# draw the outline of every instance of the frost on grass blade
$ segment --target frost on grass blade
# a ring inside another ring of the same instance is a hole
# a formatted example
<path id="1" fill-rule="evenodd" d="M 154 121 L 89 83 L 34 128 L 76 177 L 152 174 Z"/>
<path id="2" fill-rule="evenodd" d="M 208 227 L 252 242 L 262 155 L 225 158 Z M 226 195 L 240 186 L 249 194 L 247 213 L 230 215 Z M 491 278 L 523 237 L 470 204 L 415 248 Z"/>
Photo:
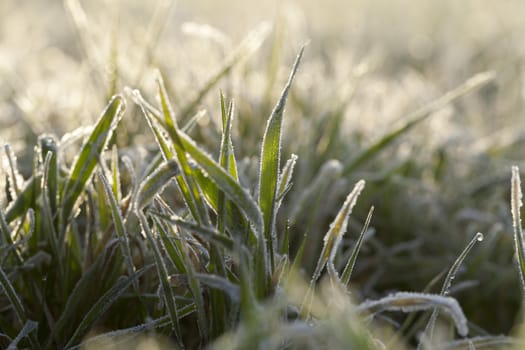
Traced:
<path id="1" fill-rule="evenodd" d="M 516 254 L 518 261 L 518 265 L 523 292 L 525 293 L 525 245 L 522 228 L 520 211 L 522 206 L 522 192 L 519 168 L 513 165 L 512 169 L 511 192 L 511 210 L 513 221 L 514 234 Z"/>
<path id="2" fill-rule="evenodd" d="M 112 135 L 123 113 L 125 106 L 125 101 L 122 96 L 116 94 L 111 100 L 97 122 L 90 136 L 84 143 L 77 158 L 75 160 L 70 174 L 63 191 L 62 202 L 62 230 L 66 226 L 75 204 L 83 190 L 108 142 Z"/>
<path id="3" fill-rule="evenodd" d="M 399 292 L 377 300 L 367 301 L 360 304 L 357 308 L 357 312 L 366 312 L 373 315 L 385 311 L 399 311 L 407 313 L 431 309 L 437 307 L 441 309 L 453 318 L 458 332 L 461 336 L 466 336 L 468 332 L 467 320 L 457 300 L 453 298 L 433 294 L 404 292 Z"/>
<path id="4" fill-rule="evenodd" d="M 356 203 L 357 199 L 364 188 L 365 184 L 364 179 L 357 182 L 352 191 L 347 197 L 342 207 L 334 220 L 331 224 L 329 229 L 324 238 L 324 244 L 316 267 L 312 277 L 312 285 L 320 276 L 323 268 L 328 260 L 333 261 L 337 250 L 343 236 L 346 231 L 349 215 L 351 214 L 352 210 Z"/>
<path id="5" fill-rule="evenodd" d="M 259 194 L 258 198 L 264 221 L 264 233 L 268 248 L 270 259 L 270 269 L 273 270 L 275 266 L 274 255 L 276 235 L 274 229 L 276 213 L 276 200 L 278 183 L 281 152 L 282 125 L 284 110 L 288 94 L 302 57 L 304 50 L 303 46 L 298 54 L 287 83 L 282 91 L 281 96 L 274 108 L 268 120 L 262 143 L 260 159 L 259 182 Z"/>
<path id="6" fill-rule="evenodd" d="M 448 295 L 453 281 L 461 265 L 469 253 L 477 242 L 483 241 L 483 234 L 479 231 L 471 240 L 458 257 L 454 262 L 451 267 L 444 281 L 440 294 L 442 296 Z M 427 337 L 430 342 L 432 342 L 433 334 L 436 321 L 439 313 L 437 309 L 434 309 L 428 322 L 423 334 Z M 422 343 L 418 346 L 421 347 Z"/>
<path id="7" fill-rule="evenodd" d="M 180 174 L 180 170 L 177 164 L 173 159 L 165 163 L 164 163 L 154 172 L 145 179 L 141 184 L 138 191 L 135 207 L 138 210 L 142 210 L 145 206 L 149 204 L 155 195 L 163 190 L 163 189 L 172 179 L 174 177 Z"/>

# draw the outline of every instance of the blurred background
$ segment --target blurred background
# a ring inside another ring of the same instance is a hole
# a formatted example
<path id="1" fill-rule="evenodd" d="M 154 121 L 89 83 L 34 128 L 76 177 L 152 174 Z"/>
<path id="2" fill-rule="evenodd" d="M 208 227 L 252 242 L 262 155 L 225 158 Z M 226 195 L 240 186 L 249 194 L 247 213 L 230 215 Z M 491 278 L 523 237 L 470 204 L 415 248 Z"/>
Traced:
<path id="1" fill-rule="evenodd" d="M 294 58 L 303 43 L 309 43 L 290 98 L 285 121 L 284 160 L 293 152 L 300 157 L 295 182 L 281 213 L 282 228 L 291 217 L 292 251 L 296 250 L 306 232 L 309 236 L 303 269 L 310 270 L 318 255 L 321 239 L 349 190 L 359 177 L 368 180 L 367 188 L 357 207 L 343 249 L 351 249 L 370 205 L 377 207 L 369 234 L 357 264 L 354 286 L 361 298 L 375 298 L 393 290 L 438 291 L 441 285 L 429 283 L 450 265 L 477 231 L 482 231 L 487 239 L 470 254 L 453 290 L 479 334 L 510 332 L 521 304 L 518 276 L 513 261 L 513 240 L 508 199 L 511 163 L 524 166 L 525 135 L 523 126 L 525 41 L 525 2 L 518 0 L 411 1 L 407 0 L 244 1 L 240 0 L 152 1 L 50 0 L 32 1 L 1 0 L 0 5 L 0 140 L 13 146 L 24 176 L 31 174 L 33 148 L 40 133 L 51 133 L 66 139 L 70 133 L 94 122 L 110 96 L 128 87 L 140 89 L 147 99 L 155 101 L 154 72 L 158 68 L 166 78 L 176 111 L 186 111 L 182 121 L 187 121 L 196 113 L 202 114 L 193 133 L 211 153 L 216 153 L 220 132 L 219 88 L 236 101 L 235 143 L 245 185 L 254 188 L 259 144 L 266 119 L 285 82 Z M 449 105 L 351 173 L 337 174 L 329 160 L 336 159 L 343 166 L 409 115 L 478 72 L 494 71 L 497 77 L 491 84 Z M 117 137 L 121 150 L 147 148 L 153 141 L 142 118 L 130 102 Z M 232 58 L 236 62 L 225 74 L 217 75 Z M 196 106 L 192 105 L 201 90 L 205 92 Z"/>

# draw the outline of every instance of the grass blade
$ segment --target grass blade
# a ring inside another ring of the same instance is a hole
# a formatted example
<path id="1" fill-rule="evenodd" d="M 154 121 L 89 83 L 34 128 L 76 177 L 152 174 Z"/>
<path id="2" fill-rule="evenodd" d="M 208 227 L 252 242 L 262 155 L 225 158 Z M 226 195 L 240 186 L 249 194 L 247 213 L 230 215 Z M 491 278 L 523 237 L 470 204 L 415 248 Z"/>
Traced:
<path id="1" fill-rule="evenodd" d="M 404 124 L 388 133 L 370 146 L 361 151 L 358 155 L 345 165 L 343 172 L 345 176 L 351 173 L 363 164 L 411 129 L 418 124 L 453 101 L 487 84 L 495 78 L 494 72 L 484 72 L 475 75 L 456 88 L 446 93 L 436 100 L 418 110 L 408 117 Z"/>
<path id="2" fill-rule="evenodd" d="M 258 198 L 264 221 L 264 235 L 268 246 L 267 250 L 269 254 L 270 275 L 275 267 L 275 253 L 276 235 L 275 230 L 276 204 L 276 200 L 280 166 L 282 129 L 283 115 L 288 94 L 302 57 L 304 50 L 303 46 L 298 54 L 287 82 L 276 105 L 275 106 L 268 120 L 261 147 L 259 178 L 259 194 Z"/>
<path id="3" fill-rule="evenodd" d="M 84 317 L 67 343 L 65 348 L 68 348 L 79 343 L 93 325 L 129 287 L 137 279 L 149 269 L 149 267 L 145 267 L 129 276 L 120 278 L 109 290 L 96 301 Z"/>
<path id="4" fill-rule="evenodd" d="M 63 191 L 62 202 L 61 206 L 62 210 L 61 216 L 62 220 L 61 230 L 63 235 L 70 216 L 72 213 L 76 202 L 83 190 L 108 142 L 112 135 L 122 115 L 125 108 L 125 101 L 122 96 L 116 94 L 111 100 L 97 122 L 90 136 L 84 143 L 78 156 L 75 161 L 70 174 Z"/>
<path id="5" fill-rule="evenodd" d="M 197 184 L 187 157 L 185 148 L 180 139 L 179 132 L 170 103 L 168 98 L 166 89 L 162 78 L 159 73 L 157 80 L 158 88 L 165 125 L 174 147 L 177 161 L 181 171 L 181 178 L 177 180 L 182 193 L 185 198 L 188 208 L 198 224 L 208 224 L 209 220 L 206 207 L 201 195 L 200 190 Z"/>
<path id="6" fill-rule="evenodd" d="M 351 214 L 352 210 L 356 203 L 357 199 L 364 188 L 365 184 L 365 180 L 359 180 L 356 184 L 351 192 L 347 197 L 342 207 L 334 220 L 331 224 L 329 229 L 324 238 L 324 244 L 316 267 L 312 277 L 311 284 L 312 285 L 317 281 L 321 274 L 321 272 L 328 260 L 333 261 L 334 258 L 339 245 L 346 230 L 349 216 Z"/>
<path id="7" fill-rule="evenodd" d="M 512 169 L 511 192 L 511 210 L 513 222 L 515 246 L 517 258 L 518 258 L 518 268 L 523 291 L 521 292 L 525 293 L 525 245 L 521 220 L 521 215 L 522 199 L 523 195 L 522 194 L 520 174 L 518 166 L 513 166 Z"/>
<path id="8" fill-rule="evenodd" d="M 98 171 L 98 178 L 102 184 L 104 189 L 105 197 L 111 209 L 111 211 L 116 233 L 118 237 L 128 272 L 128 276 L 132 276 L 135 272 L 135 268 L 131 251 L 129 236 L 125 226 L 121 211 L 114 195 L 113 189 L 110 186 L 107 179 L 102 171 Z M 135 291 L 139 291 L 138 281 L 134 280 L 133 284 L 134 284 Z"/>
<path id="9" fill-rule="evenodd" d="M 137 210 L 141 210 L 145 208 L 145 206 L 149 204 L 156 194 L 162 191 L 167 184 L 176 176 L 180 174 L 180 170 L 177 164 L 174 160 L 170 160 L 159 167 L 143 181 L 139 187 L 136 198 L 135 207 Z"/>
<path id="10" fill-rule="evenodd" d="M 2 289 L 6 295 L 13 310 L 18 320 L 22 324 L 26 324 L 31 321 L 27 319 L 24 308 L 22 302 L 15 289 L 9 280 L 7 275 L 0 266 L 0 285 Z M 40 349 L 39 343 L 35 333 L 31 332 L 29 335 L 29 340 L 33 349 Z"/>
<path id="11" fill-rule="evenodd" d="M 451 316 L 455 323 L 458 333 L 462 336 L 466 336 L 468 332 L 467 320 L 462 310 L 457 301 L 453 298 L 439 295 L 423 293 L 399 292 L 377 300 L 362 302 L 357 308 L 357 312 L 367 312 L 373 315 L 385 311 L 401 311 L 407 313 L 431 309 L 437 307 L 441 309 Z"/>
<path id="12" fill-rule="evenodd" d="M 344 286 L 347 286 L 354 268 L 356 260 L 363 242 L 364 237 L 368 229 L 374 209 L 373 205 L 369 211 L 365 223 L 356 243 L 355 244 L 349 259 L 344 269 L 341 277 L 341 281 Z"/>
<path id="13" fill-rule="evenodd" d="M 138 210 L 137 213 L 142 229 L 149 241 L 154 254 L 155 264 L 163 292 L 164 292 L 164 300 L 171 322 L 172 329 L 174 330 L 177 341 L 182 345 L 182 336 L 176 302 L 175 295 L 170 286 L 168 272 L 159 247 L 157 242 L 150 228 L 145 214 Z"/>
<path id="14" fill-rule="evenodd" d="M 23 338 L 28 337 L 28 335 L 34 331 L 38 328 L 38 323 L 30 320 L 28 320 L 22 329 L 16 337 L 9 345 L 6 350 L 17 350 L 18 348 L 18 344 Z"/>

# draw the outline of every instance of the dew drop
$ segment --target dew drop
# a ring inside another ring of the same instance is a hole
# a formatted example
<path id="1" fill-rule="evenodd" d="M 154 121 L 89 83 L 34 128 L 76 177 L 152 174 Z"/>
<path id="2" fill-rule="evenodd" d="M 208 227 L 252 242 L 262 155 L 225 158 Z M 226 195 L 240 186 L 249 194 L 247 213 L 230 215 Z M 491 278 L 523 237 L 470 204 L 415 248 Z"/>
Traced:
<path id="1" fill-rule="evenodd" d="M 480 242 L 484 240 L 484 235 L 480 232 L 479 231 L 476 235 L 476 239 L 479 243 Z"/>

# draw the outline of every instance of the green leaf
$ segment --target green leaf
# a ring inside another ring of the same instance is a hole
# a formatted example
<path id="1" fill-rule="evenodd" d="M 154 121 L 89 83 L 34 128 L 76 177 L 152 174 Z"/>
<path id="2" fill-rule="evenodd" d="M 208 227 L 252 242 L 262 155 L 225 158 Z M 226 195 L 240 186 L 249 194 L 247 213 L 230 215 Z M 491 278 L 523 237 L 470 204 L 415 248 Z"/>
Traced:
<path id="1" fill-rule="evenodd" d="M 275 267 L 275 253 L 276 235 L 274 227 L 275 226 L 277 189 L 280 169 L 281 145 L 281 132 L 284 110 L 288 94 L 302 57 L 304 50 L 303 46 L 298 54 L 287 83 L 282 91 L 281 96 L 274 108 L 268 120 L 262 143 L 260 159 L 259 184 L 259 202 L 264 220 L 264 235 L 268 246 L 267 250 L 269 254 L 270 262 L 270 275 Z"/>
<path id="2" fill-rule="evenodd" d="M 61 207 L 62 207 L 62 227 L 63 232 L 72 213 L 76 202 L 83 190 L 108 142 L 112 135 L 122 115 L 125 108 L 125 101 L 122 96 L 116 95 L 111 100 L 101 115 L 88 139 L 84 143 L 78 156 L 75 161 L 70 174 L 63 191 Z"/>

